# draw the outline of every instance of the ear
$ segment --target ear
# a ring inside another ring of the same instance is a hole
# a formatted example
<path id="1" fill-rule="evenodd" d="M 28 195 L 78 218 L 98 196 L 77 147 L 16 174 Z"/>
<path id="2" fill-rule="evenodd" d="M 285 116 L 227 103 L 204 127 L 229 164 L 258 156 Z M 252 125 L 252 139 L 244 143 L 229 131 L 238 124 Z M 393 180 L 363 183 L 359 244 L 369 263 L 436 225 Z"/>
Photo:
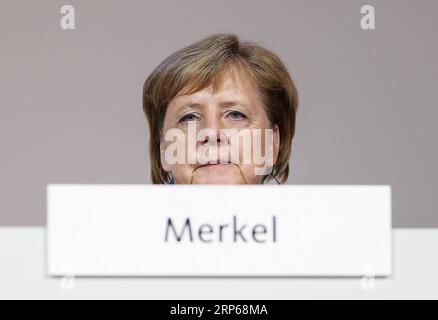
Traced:
<path id="1" fill-rule="evenodd" d="M 277 162 L 279 153 L 280 143 L 280 135 L 278 125 L 275 125 L 273 131 L 273 164 L 274 166 Z"/>
<path id="2" fill-rule="evenodd" d="M 169 163 L 166 161 L 165 152 L 165 148 L 162 142 L 160 142 L 160 157 L 161 165 L 164 171 L 169 172 L 171 171 L 171 167 Z"/>

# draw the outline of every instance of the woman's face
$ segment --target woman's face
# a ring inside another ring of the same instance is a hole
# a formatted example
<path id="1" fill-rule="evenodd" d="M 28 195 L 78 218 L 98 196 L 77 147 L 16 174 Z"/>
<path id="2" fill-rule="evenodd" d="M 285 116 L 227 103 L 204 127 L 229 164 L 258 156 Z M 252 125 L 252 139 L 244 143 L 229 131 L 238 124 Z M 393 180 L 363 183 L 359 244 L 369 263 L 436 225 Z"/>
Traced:
<path id="1" fill-rule="evenodd" d="M 177 96 L 169 104 L 166 112 L 161 140 L 161 162 L 164 170 L 171 173 L 177 184 L 260 184 L 263 178 L 262 167 L 269 167 L 276 163 L 280 139 L 277 126 L 272 127 L 266 113 L 261 99 L 255 87 L 242 79 L 232 68 L 224 77 L 221 86 L 214 92 L 211 86 L 192 94 Z M 178 143 L 185 149 L 184 161 L 169 161 L 169 147 L 176 142 L 165 138 L 167 132 L 180 132 L 184 139 Z M 255 143 L 258 147 L 260 157 L 254 158 Z M 267 165 L 267 151 L 272 155 L 270 165 Z M 265 133 L 270 130 L 272 139 L 267 139 Z M 251 141 L 249 152 L 243 145 Z M 260 139 L 254 139 L 256 130 Z M 238 157 L 236 153 L 236 141 L 238 141 L 237 149 Z"/>

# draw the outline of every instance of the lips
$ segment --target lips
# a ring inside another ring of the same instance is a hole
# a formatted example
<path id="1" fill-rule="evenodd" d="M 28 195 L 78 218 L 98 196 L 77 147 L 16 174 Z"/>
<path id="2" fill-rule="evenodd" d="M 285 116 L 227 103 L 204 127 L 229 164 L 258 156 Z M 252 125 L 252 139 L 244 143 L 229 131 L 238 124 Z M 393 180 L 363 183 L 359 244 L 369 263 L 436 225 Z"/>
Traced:
<path id="1" fill-rule="evenodd" d="M 195 169 L 206 167 L 210 167 L 227 165 L 234 164 L 229 161 L 225 162 L 213 161 L 209 161 L 208 163 L 199 165 L 198 166 L 197 165 Z"/>
<path id="2" fill-rule="evenodd" d="M 214 162 L 210 162 L 202 165 L 198 165 L 192 172 L 190 184 L 193 184 L 193 179 L 195 171 L 199 169 L 200 168 L 206 168 L 206 171 L 208 168 L 223 167 L 229 167 L 227 166 L 232 165 L 234 166 L 238 169 L 243 181 L 244 181 L 245 184 L 248 184 L 248 182 L 242 170 L 238 164 L 231 162 L 226 162 L 218 163 Z"/>

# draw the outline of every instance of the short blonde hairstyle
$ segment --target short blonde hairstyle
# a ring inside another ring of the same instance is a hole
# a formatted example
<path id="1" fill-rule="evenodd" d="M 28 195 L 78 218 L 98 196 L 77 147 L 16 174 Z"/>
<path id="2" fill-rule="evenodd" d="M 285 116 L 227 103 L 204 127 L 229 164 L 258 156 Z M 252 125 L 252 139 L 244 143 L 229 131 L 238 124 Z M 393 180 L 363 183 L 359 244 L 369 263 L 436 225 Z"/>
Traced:
<path id="1" fill-rule="evenodd" d="M 172 54 L 153 70 L 144 83 L 143 92 L 143 109 L 149 124 L 150 140 L 151 179 L 154 184 L 170 183 L 171 179 L 170 175 L 162 169 L 160 153 L 160 144 L 165 116 L 168 105 L 173 98 L 180 95 L 191 94 L 212 85 L 215 91 L 219 86 L 225 71 L 232 67 L 237 68 L 244 76 L 255 84 L 263 101 L 268 118 L 272 125 L 277 125 L 279 129 L 280 143 L 278 157 L 270 175 L 264 177 L 263 182 L 275 178 L 283 184 L 287 179 L 289 174 L 289 162 L 295 129 L 296 114 L 298 105 L 298 94 L 295 86 L 284 64 L 276 54 L 253 42 L 240 42 L 237 36 L 233 34 L 216 34 L 199 41 Z"/>

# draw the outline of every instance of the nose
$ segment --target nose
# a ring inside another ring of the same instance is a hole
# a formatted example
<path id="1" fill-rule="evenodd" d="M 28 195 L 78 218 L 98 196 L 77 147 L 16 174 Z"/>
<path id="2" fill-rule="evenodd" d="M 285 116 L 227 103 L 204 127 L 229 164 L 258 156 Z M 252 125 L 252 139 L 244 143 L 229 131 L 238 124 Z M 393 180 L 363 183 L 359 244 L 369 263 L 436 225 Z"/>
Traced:
<path id="1" fill-rule="evenodd" d="M 200 144 L 216 143 L 218 145 L 225 144 L 227 141 L 226 135 L 221 134 L 221 129 L 224 129 L 221 119 L 220 115 L 216 114 L 216 113 L 211 111 L 206 114 L 204 123 L 201 127 L 203 139 Z"/>

